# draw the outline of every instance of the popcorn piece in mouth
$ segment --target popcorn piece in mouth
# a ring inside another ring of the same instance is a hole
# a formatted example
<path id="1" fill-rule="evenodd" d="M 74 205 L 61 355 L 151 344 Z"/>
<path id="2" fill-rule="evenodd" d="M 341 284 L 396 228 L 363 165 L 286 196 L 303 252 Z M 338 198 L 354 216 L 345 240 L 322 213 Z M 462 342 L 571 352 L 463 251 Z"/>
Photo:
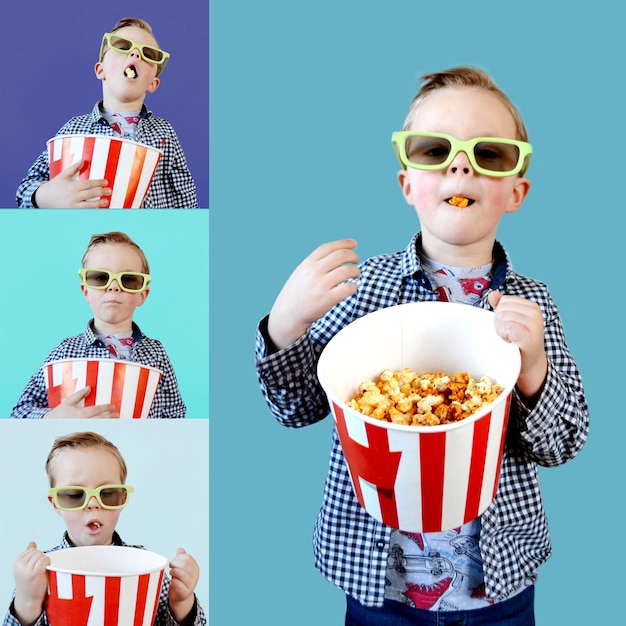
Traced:
<path id="1" fill-rule="evenodd" d="M 456 195 L 451 197 L 448 201 L 450 205 L 456 206 L 460 208 L 465 208 L 470 205 L 470 200 L 465 197 Z"/>
<path id="2" fill-rule="evenodd" d="M 135 70 L 134 66 L 130 66 L 126 68 L 124 72 L 127 77 L 130 78 L 136 78 L 137 76 L 136 70 Z"/>

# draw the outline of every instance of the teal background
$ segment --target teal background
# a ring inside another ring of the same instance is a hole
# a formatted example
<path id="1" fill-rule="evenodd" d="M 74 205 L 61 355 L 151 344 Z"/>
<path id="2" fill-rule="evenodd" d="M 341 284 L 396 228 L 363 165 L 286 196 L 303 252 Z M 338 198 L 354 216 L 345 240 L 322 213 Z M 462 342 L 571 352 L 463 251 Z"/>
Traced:
<path id="1" fill-rule="evenodd" d="M 80 280 L 77 273 L 85 250 L 92 234 L 118 230 L 127 233 L 144 251 L 149 262 L 152 279 L 149 296 L 143 305 L 135 310 L 134 320 L 146 335 L 162 342 L 172 363 L 183 399 L 187 406 L 187 417 L 207 418 L 209 401 L 208 378 L 208 253 L 209 211 L 55 210 L 37 212 L 13 210 L 0 212 L 0 265 L 5 273 L 0 301 L 0 345 L 4 353 L 3 378 L 0 388 L 0 417 L 7 417 L 32 374 L 40 367 L 48 353 L 64 338 L 83 332 L 92 313 L 80 290 Z"/>
<path id="2" fill-rule="evenodd" d="M 581 455 L 563 467 L 541 471 L 542 488 L 553 541 L 554 555 L 539 571 L 536 601 L 537 624 L 618 623 L 626 548 L 620 533 L 625 423 L 620 395 L 623 366 L 623 314 L 619 301 L 626 218 L 623 200 L 623 6 L 603 0 L 577 7 L 531 1 L 512 6 L 497 2 L 333 2 L 297 3 L 281 0 L 227 2 L 216 0 L 211 4 L 210 56 L 211 86 L 210 148 L 211 156 L 211 624 L 215 625 L 267 623 L 277 626 L 343 624 L 344 597 L 314 569 L 311 539 L 328 463 L 332 420 L 294 432 L 275 423 L 257 387 L 253 357 L 255 330 L 294 267 L 320 243 L 343 237 L 357 238 L 360 258 L 404 248 L 419 225 L 412 208 L 405 204 L 396 181 L 397 164 L 389 139 L 401 127 L 420 74 L 462 64 L 478 65 L 489 71 L 523 113 L 535 151 L 529 172 L 533 188 L 520 212 L 504 217 L 499 233 L 518 271 L 546 282 L 560 310 L 570 346 L 582 372 L 590 407 L 592 433 Z"/>

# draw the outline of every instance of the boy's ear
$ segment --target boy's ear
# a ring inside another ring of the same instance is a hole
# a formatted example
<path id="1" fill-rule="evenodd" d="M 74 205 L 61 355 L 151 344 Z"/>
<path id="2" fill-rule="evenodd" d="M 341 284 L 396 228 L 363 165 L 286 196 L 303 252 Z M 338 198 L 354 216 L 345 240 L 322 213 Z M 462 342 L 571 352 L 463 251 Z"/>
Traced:
<path id="1" fill-rule="evenodd" d="M 48 500 L 57 514 L 60 514 L 60 512 L 57 508 L 52 497 L 50 496 L 48 496 Z"/>
<path id="2" fill-rule="evenodd" d="M 160 79 L 156 77 L 152 80 L 146 91 L 148 93 L 154 93 L 157 89 L 160 84 Z"/>
<path id="3" fill-rule="evenodd" d="M 529 179 L 522 177 L 517 177 L 515 183 L 507 208 L 505 212 L 510 213 L 514 213 L 520 208 L 529 192 L 531 184 Z"/>
<path id="4" fill-rule="evenodd" d="M 141 298 L 137 306 L 141 306 L 145 301 L 147 298 L 151 289 L 147 288 L 138 294 L 142 297 Z"/>
<path id="5" fill-rule="evenodd" d="M 398 173 L 398 182 L 402 190 L 403 195 L 408 204 L 412 204 L 410 200 L 411 192 L 411 187 L 410 183 L 409 178 L 405 169 L 401 169 Z"/>
<path id="6" fill-rule="evenodd" d="M 99 80 L 103 80 L 104 76 L 104 68 L 102 63 L 99 62 L 95 64 L 94 69 L 96 76 Z"/>

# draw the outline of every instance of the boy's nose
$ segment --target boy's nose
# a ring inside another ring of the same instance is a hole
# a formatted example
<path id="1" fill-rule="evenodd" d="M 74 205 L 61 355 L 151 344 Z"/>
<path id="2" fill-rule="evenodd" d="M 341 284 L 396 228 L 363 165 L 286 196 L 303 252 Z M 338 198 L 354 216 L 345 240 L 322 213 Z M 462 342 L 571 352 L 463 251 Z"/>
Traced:
<path id="1" fill-rule="evenodd" d="M 467 155 L 464 151 L 459 151 L 454 157 L 449 167 L 449 171 L 452 173 L 457 173 L 470 174 L 473 170 L 470 162 Z"/>
<path id="2" fill-rule="evenodd" d="M 118 283 L 116 279 L 114 279 L 110 284 L 107 290 L 116 291 L 120 291 L 120 288 Z"/>
<path id="3" fill-rule="evenodd" d="M 141 58 L 141 56 L 139 50 L 136 48 L 132 48 L 130 52 L 129 51 L 129 56 L 132 56 L 137 59 Z"/>
<path id="4" fill-rule="evenodd" d="M 100 508 L 100 506 L 95 496 L 91 496 L 87 504 L 87 508 Z"/>

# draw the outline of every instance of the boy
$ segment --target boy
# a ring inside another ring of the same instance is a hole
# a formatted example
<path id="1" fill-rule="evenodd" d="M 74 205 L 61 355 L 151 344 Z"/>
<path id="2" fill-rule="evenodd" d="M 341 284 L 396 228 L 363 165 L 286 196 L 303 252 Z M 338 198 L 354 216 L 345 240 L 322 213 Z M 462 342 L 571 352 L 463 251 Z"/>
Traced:
<path id="1" fill-rule="evenodd" d="M 61 544 L 52 550 L 89 545 L 126 545 L 115 530 L 122 509 L 127 503 L 132 487 L 125 485 L 127 471 L 126 464 L 118 448 L 99 434 L 91 432 L 80 432 L 56 438 L 46 462 L 46 469 L 51 487 L 48 498 L 55 510 L 62 518 L 66 528 Z M 205 615 L 194 594 L 199 577 L 199 567 L 193 557 L 180 548 L 170 564 L 170 578 L 165 575 L 160 594 L 155 625 L 185 624 L 206 625 Z M 25 551 L 18 556 L 14 563 L 15 591 L 13 600 L 4 621 L 5 626 L 47 623 L 44 604 L 47 590 L 46 566 L 50 563 L 49 556 L 37 549 L 35 542 L 30 542 Z M 72 486 L 71 492 L 62 488 Z"/>
<path id="2" fill-rule="evenodd" d="M 298 427 L 320 421 L 330 410 L 316 375 L 316 358 L 333 335 L 356 318 L 380 308 L 413 301 L 444 300 L 495 309 L 494 322 L 498 335 L 520 347 L 522 365 L 513 398 L 498 490 L 494 503 L 477 519 L 452 531 L 437 533 L 406 533 L 385 526 L 369 516 L 356 500 L 336 432 L 322 506 L 315 530 L 316 567 L 347 594 L 346 625 L 456 623 L 534 625 L 534 587 L 538 566 L 550 556 L 551 545 L 535 466 L 557 466 L 578 454 L 588 435 L 588 411 L 579 371 L 567 347 L 558 313 L 545 285 L 516 273 L 495 234 L 501 217 L 519 210 L 531 185 L 525 175 L 531 151 L 523 121 L 512 103 L 484 71 L 472 68 L 457 68 L 424 76 L 420 90 L 413 101 L 402 133 L 393 134 L 393 143 L 402 166 L 398 178 L 405 200 L 415 208 L 422 228 L 404 251 L 371 259 L 357 267 L 356 241 L 348 239 L 320 245 L 291 275 L 257 333 L 257 371 L 262 390 L 274 416 L 286 426 Z"/>
<path id="3" fill-rule="evenodd" d="M 154 117 L 144 104 L 146 94 L 155 92 L 161 82 L 159 77 L 169 58 L 169 54 L 160 49 L 149 24 L 139 18 L 125 18 L 117 22 L 110 33 L 105 33 L 101 45 L 99 60 L 95 67 L 95 75 L 102 83 L 103 99 L 97 103 L 91 113 L 70 119 L 59 131 L 57 135 L 78 134 L 96 134 L 127 138 L 160 149 L 163 153 L 143 204 L 143 208 L 198 208 L 195 185 L 187 166 L 186 160 L 175 131 L 167 120 Z M 81 161 L 69 167 L 51 180 L 47 149 L 38 157 L 17 189 L 17 203 L 20 208 L 94 208 L 107 207 L 111 190 L 106 180 L 73 180 L 83 165 Z"/>
<path id="4" fill-rule="evenodd" d="M 162 373 L 148 418 L 184 418 L 186 409 L 178 388 L 176 377 L 168 357 L 161 343 L 144 335 L 133 321 L 134 310 L 144 303 L 149 294 L 148 286 L 151 279 L 148 262 L 141 248 L 125 233 L 111 232 L 92 236 L 82 260 L 81 279 L 81 290 L 94 315 L 82 334 L 63 340 L 46 358 L 44 363 L 65 358 L 113 358 L 130 360 L 158 368 Z M 114 405 L 108 404 L 86 407 L 79 405 L 90 391 L 89 386 L 77 391 L 54 408 L 49 409 L 43 366 L 31 378 L 11 413 L 11 418 L 38 418 L 103 417 L 114 418 L 119 417 Z"/>

